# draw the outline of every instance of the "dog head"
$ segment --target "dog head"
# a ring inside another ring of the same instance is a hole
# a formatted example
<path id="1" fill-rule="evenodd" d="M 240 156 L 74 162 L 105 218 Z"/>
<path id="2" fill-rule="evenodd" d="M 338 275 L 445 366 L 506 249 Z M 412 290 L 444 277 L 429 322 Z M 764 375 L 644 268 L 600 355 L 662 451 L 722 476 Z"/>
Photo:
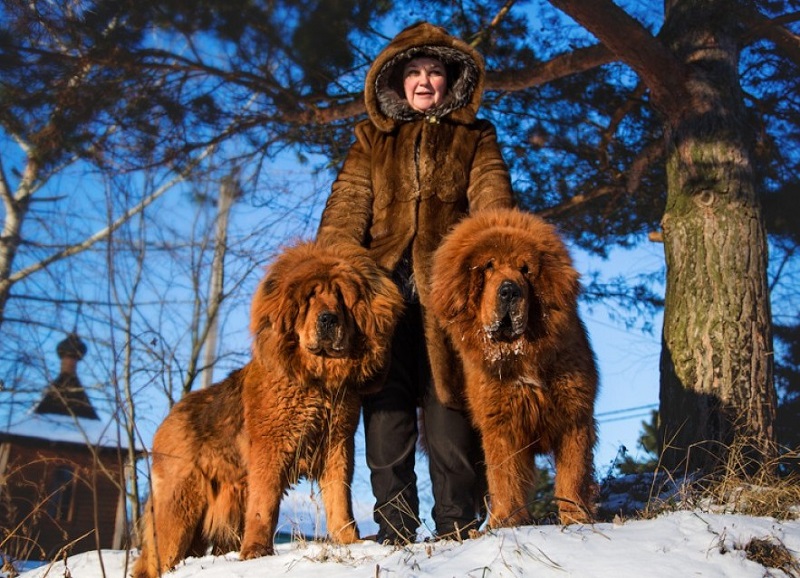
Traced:
<path id="1" fill-rule="evenodd" d="M 480 212 L 463 220 L 445 238 L 434 256 L 432 272 L 432 312 L 457 348 L 470 346 L 468 342 L 474 339 L 480 341 L 480 350 L 490 358 L 522 352 L 526 344 L 557 332 L 563 316 L 575 312 L 579 290 L 578 275 L 572 265 L 568 252 L 556 230 L 539 217 L 516 210 L 505 209 Z"/>
<path id="2" fill-rule="evenodd" d="M 332 385 L 346 382 L 365 383 L 383 368 L 387 360 L 390 340 L 402 306 L 402 299 L 395 285 L 361 248 L 345 246 L 323 246 L 310 241 L 284 250 L 271 265 L 256 292 L 251 311 L 251 330 L 254 336 L 253 358 L 262 363 L 279 364 L 292 375 L 301 379 L 323 380 Z"/>

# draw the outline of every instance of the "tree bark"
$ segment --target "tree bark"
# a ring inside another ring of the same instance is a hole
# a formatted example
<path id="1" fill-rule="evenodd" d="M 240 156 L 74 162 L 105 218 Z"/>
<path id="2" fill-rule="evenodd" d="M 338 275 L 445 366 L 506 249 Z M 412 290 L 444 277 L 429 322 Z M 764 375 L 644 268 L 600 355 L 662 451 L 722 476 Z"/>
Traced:
<path id="1" fill-rule="evenodd" d="M 773 457 L 775 401 L 771 323 L 767 277 L 767 238 L 756 193 L 751 146 L 754 141 L 738 83 L 736 29 L 728 1 L 682 0 L 667 3 L 667 20 L 664 33 L 676 55 L 689 68 L 689 105 L 682 116 L 670 119 L 666 125 L 668 190 L 666 211 L 662 221 L 667 270 L 660 391 L 660 441 L 663 465 L 670 470 L 710 472 L 725 464 L 730 448 L 740 449 L 752 467 Z"/>
<path id="2" fill-rule="evenodd" d="M 38 177 L 38 163 L 30 159 L 26 166 L 16 192 L 12 193 L 8 181 L 5 176 L 0 160 L 0 196 L 5 212 L 2 225 L 2 233 L 0 237 L 0 328 L 6 317 L 5 312 L 13 283 L 11 279 L 12 267 L 22 240 L 21 232 L 23 223 L 30 207 L 31 199 L 35 190 L 35 183 Z"/>
<path id="3" fill-rule="evenodd" d="M 217 208 L 217 218 L 214 251 L 212 262 L 207 314 L 209 326 L 204 345 L 204 362 L 201 369 L 202 373 L 201 388 L 209 387 L 214 383 L 213 374 L 214 365 L 217 355 L 217 346 L 219 310 L 224 298 L 224 263 L 228 248 L 228 234 L 230 213 L 236 198 L 241 194 L 235 171 L 224 179 L 220 186 Z"/>

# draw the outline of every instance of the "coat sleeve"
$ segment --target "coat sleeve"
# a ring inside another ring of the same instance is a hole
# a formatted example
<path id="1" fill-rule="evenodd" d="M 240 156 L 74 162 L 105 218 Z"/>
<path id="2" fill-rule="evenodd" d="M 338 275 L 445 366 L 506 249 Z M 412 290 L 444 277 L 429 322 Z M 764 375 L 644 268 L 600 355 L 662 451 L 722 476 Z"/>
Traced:
<path id="1" fill-rule="evenodd" d="M 366 123 L 360 123 L 355 130 L 356 140 L 349 151 L 342 168 L 332 186 L 332 190 L 322 214 L 317 234 L 317 241 L 323 244 L 331 244 L 344 243 L 365 246 L 372 217 L 373 193 L 371 175 L 371 141 L 366 129 Z"/>
<path id="2" fill-rule="evenodd" d="M 501 152 L 497 139 L 495 127 L 489 121 L 477 121 L 483 124 L 481 134 L 470 171 L 468 191 L 469 210 L 472 213 L 491 208 L 508 208 L 513 207 L 514 201 L 509 172 Z"/>

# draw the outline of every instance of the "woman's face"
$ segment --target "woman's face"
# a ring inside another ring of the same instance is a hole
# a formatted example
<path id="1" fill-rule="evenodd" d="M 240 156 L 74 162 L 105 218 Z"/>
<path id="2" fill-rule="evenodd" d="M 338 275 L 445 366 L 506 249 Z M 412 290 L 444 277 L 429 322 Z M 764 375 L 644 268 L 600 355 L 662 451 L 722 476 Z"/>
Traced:
<path id="1" fill-rule="evenodd" d="M 427 57 L 419 57 L 411 60 L 405 65 L 403 71 L 404 89 L 405 97 L 413 109 L 423 112 L 436 105 L 440 104 L 447 90 L 446 70 L 442 62 L 436 59 Z"/>

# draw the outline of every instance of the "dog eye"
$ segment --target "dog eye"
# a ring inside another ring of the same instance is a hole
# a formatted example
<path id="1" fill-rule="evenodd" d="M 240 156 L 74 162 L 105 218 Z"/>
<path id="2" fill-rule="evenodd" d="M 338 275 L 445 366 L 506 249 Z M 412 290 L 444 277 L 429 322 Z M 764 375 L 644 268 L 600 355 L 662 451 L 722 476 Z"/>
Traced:
<path id="1" fill-rule="evenodd" d="M 484 270 L 493 270 L 493 269 L 494 263 L 493 265 L 493 260 L 489 260 L 484 266 Z"/>
<path id="2" fill-rule="evenodd" d="M 527 275 L 529 272 L 529 268 L 527 264 L 523 264 L 520 270 L 523 275 Z"/>

